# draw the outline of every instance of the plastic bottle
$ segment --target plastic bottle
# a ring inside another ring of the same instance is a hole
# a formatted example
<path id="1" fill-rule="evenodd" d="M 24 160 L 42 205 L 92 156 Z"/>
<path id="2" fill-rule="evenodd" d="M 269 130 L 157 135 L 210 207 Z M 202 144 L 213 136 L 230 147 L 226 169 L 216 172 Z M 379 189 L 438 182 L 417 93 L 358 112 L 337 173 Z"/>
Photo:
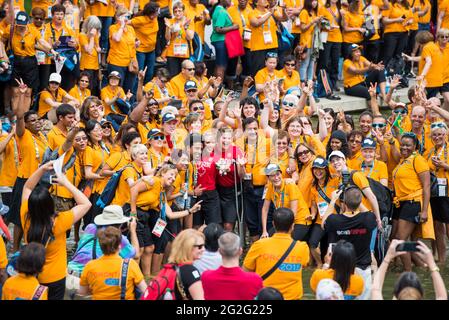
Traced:
<path id="1" fill-rule="evenodd" d="M 173 300 L 173 297 L 170 289 L 167 289 L 163 297 L 163 300 Z"/>

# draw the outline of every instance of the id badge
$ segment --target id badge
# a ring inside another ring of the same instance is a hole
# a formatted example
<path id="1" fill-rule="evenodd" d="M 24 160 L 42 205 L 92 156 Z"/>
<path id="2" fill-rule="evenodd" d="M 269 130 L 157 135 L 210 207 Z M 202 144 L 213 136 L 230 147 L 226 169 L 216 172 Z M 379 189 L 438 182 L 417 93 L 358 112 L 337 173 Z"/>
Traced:
<path id="1" fill-rule="evenodd" d="M 45 63 L 46 56 L 45 52 L 41 51 L 38 51 L 37 49 L 36 54 L 36 58 L 39 66 L 40 65 Z"/>
<path id="2" fill-rule="evenodd" d="M 246 41 L 250 41 L 251 39 L 252 33 L 251 29 L 249 29 L 245 28 L 243 31 L 243 40 Z"/>
<path id="3" fill-rule="evenodd" d="M 244 180 L 252 180 L 252 173 L 245 173 L 244 178 Z"/>
<path id="4" fill-rule="evenodd" d="M 183 43 L 180 43 L 176 44 L 175 42 L 174 47 L 174 55 L 177 56 L 186 56 L 188 51 L 188 47 L 187 44 Z"/>
<path id="5" fill-rule="evenodd" d="M 296 27 L 299 27 L 301 25 L 301 21 L 299 17 L 296 17 L 294 22 Z"/>
<path id="6" fill-rule="evenodd" d="M 165 229 L 167 222 L 163 220 L 160 218 L 159 217 L 152 231 L 153 234 L 159 238 L 162 234 Z"/>
<path id="7" fill-rule="evenodd" d="M 328 203 L 326 202 L 321 202 L 317 204 L 318 210 L 321 218 L 322 217 L 325 215 L 325 214 L 328 208 Z"/>
<path id="8" fill-rule="evenodd" d="M 52 6 L 49 6 L 48 9 L 47 14 L 47 18 L 52 18 L 51 10 Z"/>
<path id="9" fill-rule="evenodd" d="M 438 186 L 438 196 L 441 197 L 446 197 L 447 195 L 447 179 L 443 178 L 437 178 Z"/>
<path id="10" fill-rule="evenodd" d="M 273 41 L 272 36 L 270 31 L 265 31 L 263 32 L 264 44 L 271 44 Z"/>

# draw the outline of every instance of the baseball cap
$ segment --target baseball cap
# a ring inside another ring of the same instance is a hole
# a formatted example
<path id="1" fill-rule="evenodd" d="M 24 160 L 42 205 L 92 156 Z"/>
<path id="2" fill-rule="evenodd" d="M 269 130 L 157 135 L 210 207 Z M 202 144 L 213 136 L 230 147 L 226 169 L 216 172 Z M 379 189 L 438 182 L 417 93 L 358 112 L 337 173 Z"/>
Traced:
<path id="1" fill-rule="evenodd" d="M 265 175 L 269 176 L 274 174 L 281 170 L 280 166 L 277 164 L 272 163 L 268 164 L 264 171 L 265 173 Z"/>
<path id="2" fill-rule="evenodd" d="M 15 21 L 16 24 L 19 25 L 27 25 L 29 22 L 29 17 L 26 12 L 22 11 L 19 11 L 16 16 Z"/>
<path id="3" fill-rule="evenodd" d="M 193 89 L 198 89 L 196 82 L 190 80 L 186 82 L 184 86 L 184 90 L 187 91 Z"/>
<path id="4" fill-rule="evenodd" d="M 338 150 L 334 150 L 336 151 L 332 151 L 328 158 L 329 161 L 331 161 L 332 157 L 337 156 L 345 160 L 346 160 L 346 158 L 344 154 L 340 151 Z"/>
<path id="5" fill-rule="evenodd" d="M 165 114 L 170 113 L 176 116 L 177 114 L 178 116 L 179 112 L 177 108 L 173 106 L 168 105 L 168 106 L 163 107 L 161 111 L 161 116 L 162 118 Z"/>
<path id="6" fill-rule="evenodd" d="M 162 131 L 156 128 L 155 128 L 153 129 L 152 129 L 148 132 L 147 137 L 149 139 L 150 139 L 155 136 L 158 135 L 163 135 Z"/>
<path id="7" fill-rule="evenodd" d="M 120 73 L 117 71 L 112 71 L 108 76 L 108 78 L 115 77 L 119 79 L 121 79 Z"/>
<path id="8" fill-rule="evenodd" d="M 49 78 L 49 82 L 56 82 L 60 84 L 62 79 L 60 74 L 56 73 L 52 73 Z"/>
<path id="9" fill-rule="evenodd" d="M 326 168 L 328 165 L 328 161 L 325 159 L 321 157 L 317 157 L 313 162 L 312 164 L 312 168 Z"/>
<path id="10" fill-rule="evenodd" d="M 162 118 L 162 123 L 170 122 L 171 121 L 176 120 L 176 116 L 172 113 L 166 113 Z"/>
<path id="11" fill-rule="evenodd" d="M 371 148 L 375 149 L 377 144 L 376 141 L 371 138 L 365 138 L 362 142 L 361 149 L 366 149 Z"/>
<path id="12" fill-rule="evenodd" d="M 357 50 L 362 50 L 363 48 L 363 46 L 355 44 L 351 44 L 351 49 L 352 51 Z"/>

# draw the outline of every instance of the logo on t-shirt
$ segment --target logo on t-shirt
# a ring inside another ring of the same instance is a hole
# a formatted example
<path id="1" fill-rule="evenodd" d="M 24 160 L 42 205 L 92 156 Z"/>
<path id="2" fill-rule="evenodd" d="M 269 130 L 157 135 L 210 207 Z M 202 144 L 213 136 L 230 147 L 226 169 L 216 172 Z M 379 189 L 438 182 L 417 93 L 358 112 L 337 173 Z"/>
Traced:
<path id="1" fill-rule="evenodd" d="M 301 269 L 301 264 L 299 263 L 282 263 L 279 267 L 278 269 L 281 271 L 286 272 L 299 272 Z"/>
<path id="2" fill-rule="evenodd" d="M 105 284 L 109 286 L 118 286 L 119 284 L 119 279 L 117 278 L 109 278 L 105 279 Z"/>

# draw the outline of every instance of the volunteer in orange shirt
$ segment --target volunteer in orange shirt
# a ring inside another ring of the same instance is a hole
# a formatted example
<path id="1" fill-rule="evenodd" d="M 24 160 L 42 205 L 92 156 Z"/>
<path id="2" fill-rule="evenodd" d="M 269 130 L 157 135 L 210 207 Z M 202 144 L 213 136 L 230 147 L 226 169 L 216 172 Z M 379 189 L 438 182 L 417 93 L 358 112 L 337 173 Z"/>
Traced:
<path id="1" fill-rule="evenodd" d="M 127 10 L 124 6 L 119 6 L 116 11 L 115 17 L 117 22 L 109 27 L 109 35 L 110 47 L 107 59 L 108 64 L 107 71 L 109 75 L 113 71 L 119 72 L 120 76 L 120 85 L 126 92 L 134 90 L 134 84 L 138 70 L 138 66 L 136 56 L 136 47 L 139 43 L 133 27 L 128 25 L 129 15 Z M 103 84 L 108 83 L 105 76 L 103 79 Z"/>
<path id="2" fill-rule="evenodd" d="M 376 64 L 369 61 L 361 55 L 362 47 L 355 44 L 351 46 L 351 51 L 349 57 L 343 62 L 343 76 L 344 90 L 346 95 L 365 98 L 369 106 L 370 104 L 371 97 L 367 88 L 372 84 L 377 83 L 377 85 L 380 89 L 382 97 L 383 97 L 385 101 L 386 95 L 385 89 L 386 85 L 386 80 L 384 72 L 384 65 L 381 63 Z"/>
<path id="3" fill-rule="evenodd" d="M 278 40 L 276 32 L 277 29 L 275 17 L 275 11 L 276 7 L 268 8 L 269 4 L 267 0 L 257 0 L 255 9 L 249 13 L 248 18 L 250 23 L 251 29 L 250 49 L 251 51 L 251 76 L 255 76 L 258 71 L 264 67 L 264 60 L 266 57 L 268 52 L 277 52 L 278 44 Z"/>
<path id="4" fill-rule="evenodd" d="M 66 232 L 71 229 L 72 225 L 82 218 L 90 208 L 91 204 L 86 196 L 72 184 L 68 180 L 64 174 L 56 174 L 58 184 L 68 189 L 72 194 L 77 205 L 68 211 L 56 213 L 51 195 L 48 189 L 37 184 L 45 173 L 53 169 L 53 162 L 49 162 L 37 169 L 30 177 L 24 185 L 20 214 L 24 232 L 26 243 L 37 242 L 43 244 L 46 248 L 46 253 L 45 264 L 42 273 L 39 274 L 38 279 L 40 283 L 48 287 L 48 300 L 63 300 L 65 292 L 65 280 L 67 269 L 67 259 Z"/>
<path id="5" fill-rule="evenodd" d="M 435 97 L 440 91 L 443 84 L 443 72 L 444 74 L 443 65 L 443 54 L 439 47 L 439 45 L 435 43 L 433 35 L 428 31 L 420 31 L 416 36 L 416 41 L 422 48 L 421 56 L 413 57 L 403 54 L 403 55 L 406 60 L 419 62 L 418 69 L 419 75 L 415 78 L 418 83 L 425 79 L 426 81 L 426 94 L 427 98 Z"/>
<path id="6" fill-rule="evenodd" d="M 449 0 L 445 0 L 441 2 L 441 4 L 438 9 L 437 26 L 437 31 L 438 31 L 442 28 L 449 28 Z"/>
<path id="7" fill-rule="evenodd" d="M 259 101 L 264 101 L 265 97 L 263 93 L 267 82 L 270 82 L 274 80 L 279 80 L 283 77 L 281 71 L 275 70 L 278 62 L 278 56 L 276 52 L 267 52 L 265 59 L 265 67 L 259 70 L 256 75 L 254 79 L 255 79 L 255 84 L 256 90 L 259 94 Z"/>
<path id="8" fill-rule="evenodd" d="M 364 38 L 363 35 L 366 30 L 363 28 L 364 18 L 363 12 L 360 12 L 360 0 L 351 0 L 349 4 L 348 10 L 343 11 L 342 18 L 342 40 L 343 38 L 342 52 L 343 58 L 346 59 L 351 53 L 351 44 L 362 44 Z"/>
<path id="9" fill-rule="evenodd" d="M 115 0 L 103 0 L 102 2 L 98 1 L 88 1 L 84 2 L 86 7 L 84 13 L 84 19 L 86 19 L 90 16 L 96 16 L 100 19 L 102 28 L 101 27 L 100 46 L 102 50 L 101 53 L 105 55 L 109 50 L 109 29 L 112 24 L 115 11 Z"/>
<path id="10" fill-rule="evenodd" d="M 179 1 L 173 5 L 173 19 L 165 19 L 166 30 L 165 34 L 165 38 L 167 41 L 167 54 L 166 52 L 167 60 L 167 67 L 171 77 L 177 75 L 181 70 L 181 65 L 184 60 L 190 57 L 189 41 L 193 40 L 194 34 L 194 22 L 189 19 L 185 16 L 185 5 Z"/>
<path id="11" fill-rule="evenodd" d="M 281 71 L 280 69 L 281 76 L 284 80 L 283 79 L 283 84 L 281 90 L 281 96 L 282 96 L 286 93 L 288 89 L 295 87 L 300 87 L 301 85 L 300 76 L 298 70 L 297 72 L 295 68 L 296 66 L 295 57 L 291 55 L 289 55 L 284 58 L 284 67 Z"/>
<path id="12" fill-rule="evenodd" d="M 406 47 L 408 36 L 408 26 L 413 23 L 412 13 L 409 9 L 409 5 L 408 0 L 391 0 L 389 10 L 382 10 L 382 22 L 384 26 L 384 31 L 383 61 L 384 65 L 388 65 L 389 61 L 394 57 L 400 55 Z"/>
<path id="13" fill-rule="evenodd" d="M 315 29 L 318 25 L 318 28 L 323 17 L 318 16 L 318 0 L 304 0 L 304 7 L 299 16 L 301 23 L 300 30 L 301 28 L 300 44 L 306 52 L 306 57 L 301 63 L 299 72 L 302 81 L 307 83 L 307 80 L 313 80 L 314 78 L 315 69 L 314 66 L 316 57 L 312 57 L 314 35 Z"/>
<path id="14" fill-rule="evenodd" d="M 140 44 L 136 49 L 136 56 L 140 70 L 146 70 L 144 81 L 145 84 L 149 82 L 153 78 L 156 55 L 155 49 L 156 47 L 156 43 L 157 33 L 159 29 L 157 19 L 159 11 L 159 5 L 154 2 L 149 2 L 144 6 L 143 10 L 136 14 L 128 23 L 134 28 L 137 38 L 140 42 Z"/>
<path id="15" fill-rule="evenodd" d="M 448 43 L 449 39 L 449 29 L 443 28 L 437 32 L 437 39 L 439 47 L 443 55 L 443 68 L 442 66 L 443 74 L 443 85 L 441 89 L 442 94 L 444 99 L 444 109 L 447 110 L 449 109 L 449 47 Z"/>
<path id="16" fill-rule="evenodd" d="M 364 6 L 362 2 L 361 4 L 365 18 L 365 20 L 369 21 L 371 20 L 367 20 L 371 18 L 373 19 L 375 34 L 368 40 L 364 40 L 365 54 L 366 58 L 374 63 L 378 63 L 380 59 L 380 52 L 382 41 L 381 43 L 380 29 L 381 9 L 386 9 L 390 6 L 388 0 L 368 0 Z M 410 47 L 413 49 L 413 46 Z"/>
<path id="17" fill-rule="evenodd" d="M 68 93 L 69 95 L 73 97 L 79 101 L 79 103 L 77 106 L 78 110 L 86 98 L 91 96 L 91 90 L 89 89 L 90 83 L 91 82 L 90 77 L 88 73 L 84 71 L 80 73 L 80 77 L 78 81 L 78 84 L 73 87 Z"/>
<path id="18" fill-rule="evenodd" d="M 79 35 L 80 49 L 81 56 L 80 57 L 80 70 L 88 73 L 90 79 L 89 88 L 94 96 L 99 96 L 100 91 L 99 72 L 99 55 L 101 51 L 101 48 L 99 44 L 100 34 L 102 27 L 99 17 L 94 16 L 89 16 L 83 23 L 82 29 Z"/>
<path id="19" fill-rule="evenodd" d="M 340 23 L 342 18 L 339 10 L 340 2 L 337 0 L 326 0 L 325 6 L 320 6 L 318 10 L 318 14 L 326 19 L 330 22 L 330 29 L 328 32 L 327 42 L 323 44 L 325 49 L 320 52 L 319 64 L 318 69 L 326 69 L 333 91 L 337 91 L 338 71 L 338 62 L 341 55 L 342 35 L 340 27 Z"/>

